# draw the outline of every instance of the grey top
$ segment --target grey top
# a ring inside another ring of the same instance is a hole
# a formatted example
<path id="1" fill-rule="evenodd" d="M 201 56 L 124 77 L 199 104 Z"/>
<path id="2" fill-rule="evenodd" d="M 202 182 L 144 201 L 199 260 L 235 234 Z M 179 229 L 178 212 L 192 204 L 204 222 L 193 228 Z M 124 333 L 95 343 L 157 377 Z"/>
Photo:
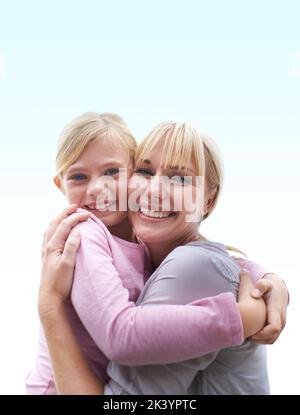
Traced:
<path id="1" fill-rule="evenodd" d="M 121 395 L 126 394 L 134 395 L 157 394 L 165 395 L 172 394 L 188 395 L 193 394 L 269 394 L 269 386 L 266 362 L 266 350 L 264 346 L 245 341 L 241 346 L 228 348 L 194 359 L 182 362 L 162 365 L 149 365 L 132 367 L 120 365 L 113 362 L 109 363 L 108 374 L 111 379 L 105 389 L 105 394 Z M 187 304 L 198 299 L 217 295 L 223 292 L 232 292 L 237 295 L 240 269 L 229 255 L 223 245 L 218 243 L 197 241 L 174 249 L 165 259 L 148 280 L 136 304 L 146 306 L 154 306 L 158 304 Z"/>

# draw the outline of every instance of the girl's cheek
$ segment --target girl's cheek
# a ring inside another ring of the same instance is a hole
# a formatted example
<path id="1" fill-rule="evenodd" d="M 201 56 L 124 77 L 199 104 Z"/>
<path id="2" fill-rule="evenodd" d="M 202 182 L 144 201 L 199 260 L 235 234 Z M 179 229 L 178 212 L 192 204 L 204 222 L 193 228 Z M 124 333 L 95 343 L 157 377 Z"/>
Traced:
<path id="1" fill-rule="evenodd" d="M 122 188 L 122 190 L 126 188 L 127 189 L 129 185 L 130 177 L 121 177 L 117 180 L 116 185 L 118 191 L 119 187 L 121 190 Z"/>
<path id="2" fill-rule="evenodd" d="M 65 195 L 69 203 L 74 203 L 79 204 L 79 203 L 82 198 L 83 192 L 84 194 L 83 189 L 79 189 L 81 190 L 74 188 L 70 187 L 67 190 Z"/>

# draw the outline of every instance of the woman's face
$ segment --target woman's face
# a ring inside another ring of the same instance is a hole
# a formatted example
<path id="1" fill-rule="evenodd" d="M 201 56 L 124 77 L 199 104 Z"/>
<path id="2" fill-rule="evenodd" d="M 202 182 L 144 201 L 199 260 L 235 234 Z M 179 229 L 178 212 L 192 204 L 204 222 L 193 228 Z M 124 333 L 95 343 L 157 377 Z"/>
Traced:
<path id="1" fill-rule="evenodd" d="M 105 138 L 98 138 L 89 143 L 79 157 L 62 175 L 62 181 L 55 177 L 55 182 L 60 189 L 64 194 L 69 203 L 75 203 L 79 207 L 87 210 L 103 221 L 107 227 L 117 225 L 123 221 L 127 216 L 127 194 L 124 194 L 124 189 L 127 189 L 128 179 L 132 172 L 132 166 L 128 152 L 126 150 L 114 148 Z M 122 205 L 120 199 L 120 194 L 122 197 Z M 124 196 L 125 198 L 125 207 L 124 204 Z"/>
<path id="2" fill-rule="evenodd" d="M 130 182 L 128 191 L 129 197 L 129 217 L 131 221 L 135 232 L 138 237 L 146 243 L 171 243 L 183 241 L 197 236 L 199 223 L 203 214 L 204 191 L 203 178 L 198 178 L 193 160 L 190 161 L 184 170 L 180 170 L 175 166 L 164 167 L 164 160 L 162 152 L 163 144 L 162 139 L 155 147 L 147 160 L 138 161 L 136 165 Z"/>

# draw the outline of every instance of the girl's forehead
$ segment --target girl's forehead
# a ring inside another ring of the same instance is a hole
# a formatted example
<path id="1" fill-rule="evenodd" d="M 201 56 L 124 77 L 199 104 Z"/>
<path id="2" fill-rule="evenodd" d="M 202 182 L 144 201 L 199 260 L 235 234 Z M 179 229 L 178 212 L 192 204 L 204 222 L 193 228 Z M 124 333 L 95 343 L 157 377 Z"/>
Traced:
<path id="1" fill-rule="evenodd" d="M 109 151 L 100 151 L 100 148 L 92 146 L 88 149 L 85 149 L 75 161 L 69 166 L 68 171 L 79 169 L 87 169 L 91 170 L 96 169 L 101 169 L 107 166 L 126 166 L 132 164 L 132 157 L 129 151 L 112 147 Z"/>

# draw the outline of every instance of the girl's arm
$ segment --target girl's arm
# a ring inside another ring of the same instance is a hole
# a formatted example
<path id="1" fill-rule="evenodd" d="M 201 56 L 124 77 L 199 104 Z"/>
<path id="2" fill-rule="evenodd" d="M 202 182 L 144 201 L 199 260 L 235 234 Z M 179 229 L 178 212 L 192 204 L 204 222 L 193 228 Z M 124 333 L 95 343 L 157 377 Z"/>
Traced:
<path id="1" fill-rule="evenodd" d="M 153 307 L 136 306 L 134 302 L 129 300 L 129 292 L 125 287 L 114 265 L 105 226 L 90 220 L 76 226 L 81 235 L 81 243 L 77 255 L 71 299 L 74 307 L 83 324 L 97 345 L 109 359 L 125 365 L 161 364 L 190 359 L 206 354 L 221 348 L 241 344 L 244 338 L 243 328 L 238 308 L 234 296 L 230 293 L 195 301 L 190 305 L 170 305 L 160 304 Z"/>
<path id="2" fill-rule="evenodd" d="M 147 308 L 164 303 L 182 304 L 193 301 L 198 297 L 217 295 L 221 292 L 231 291 L 236 295 L 239 278 L 237 266 L 225 256 L 221 258 L 213 252 L 209 255 L 205 252 L 201 252 L 199 247 L 179 247 L 169 254 L 168 259 L 148 281 L 138 302 Z M 218 351 L 195 359 L 164 365 L 157 365 L 132 367 L 122 366 L 113 362 L 109 365 L 108 373 L 112 380 L 109 385 L 114 394 L 159 394 L 166 395 L 189 394 L 189 389 L 199 371 L 203 371 L 218 357 Z M 217 366 L 223 364 L 233 376 L 235 367 L 237 373 L 237 381 L 244 378 L 246 385 L 238 385 L 242 388 L 245 387 L 245 393 L 255 386 L 256 376 L 260 369 L 261 361 L 253 356 L 252 369 L 245 369 L 239 359 L 243 349 L 236 352 L 239 357 L 236 362 L 234 356 L 235 352 L 231 352 L 229 348 L 224 362 L 220 354 Z M 266 316 L 266 309 L 264 301 L 251 299 L 257 312 L 251 314 L 257 325 L 263 327 Z M 251 280 L 241 279 L 244 286 L 244 292 L 239 292 L 239 299 L 241 300 L 249 295 L 252 285 Z M 213 380 L 222 389 L 223 378 Z M 228 353 L 232 353 L 230 360 L 226 361 L 229 357 Z"/>
<path id="3" fill-rule="evenodd" d="M 262 344 L 273 344 L 280 335 L 286 323 L 287 308 L 289 303 L 289 293 L 283 280 L 273 273 L 269 271 L 261 265 L 245 259 L 236 257 L 233 257 L 235 261 L 240 267 L 249 271 L 256 288 L 253 295 L 257 298 L 263 295 L 267 308 L 267 323 L 262 330 L 251 337 L 251 341 L 252 341 Z"/>
<path id="4" fill-rule="evenodd" d="M 53 250 L 55 243 L 48 249 L 44 257 L 41 281 L 39 295 L 39 313 L 47 341 L 52 363 L 57 390 L 61 394 L 101 394 L 103 390 L 103 386 L 95 376 L 88 364 L 85 357 L 81 352 L 80 348 L 73 333 L 66 315 L 65 302 L 70 290 L 72 281 L 73 269 L 71 265 L 74 262 L 76 250 L 80 242 L 80 235 L 73 232 L 67 239 L 63 252 Z M 241 284 L 240 292 L 241 302 L 241 310 L 253 311 L 253 304 L 256 310 L 256 302 L 250 297 L 249 284 Z M 56 238 L 65 238 L 65 232 L 57 233 Z M 73 223 L 67 223 L 68 227 Z"/>
<path id="5" fill-rule="evenodd" d="M 123 364 L 140 365 L 151 363 L 166 363 L 187 359 L 206 354 L 219 348 L 240 344 L 243 340 L 243 331 L 240 318 L 234 297 L 229 293 L 223 294 L 218 298 L 213 297 L 192 305 L 178 306 L 169 306 L 163 305 L 157 306 L 150 310 L 144 307 L 135 307 L 134 303 L 129 301 L 128 292 L 124 287 L 114 266 L 105 234 L 99 225 L 90 220 L 79 225 L 82 235 L 82 241 L 77 260 L 74 284 L 72 295 L 73 304 L 83 323 L 98 346 L 109 358 Z M 61 251 L 61 244 L 56 241 L 49 244 L 54 247 L 58 244 Z M 213 325 L 214 320 L 218 321 L 218 325 Z"/>

